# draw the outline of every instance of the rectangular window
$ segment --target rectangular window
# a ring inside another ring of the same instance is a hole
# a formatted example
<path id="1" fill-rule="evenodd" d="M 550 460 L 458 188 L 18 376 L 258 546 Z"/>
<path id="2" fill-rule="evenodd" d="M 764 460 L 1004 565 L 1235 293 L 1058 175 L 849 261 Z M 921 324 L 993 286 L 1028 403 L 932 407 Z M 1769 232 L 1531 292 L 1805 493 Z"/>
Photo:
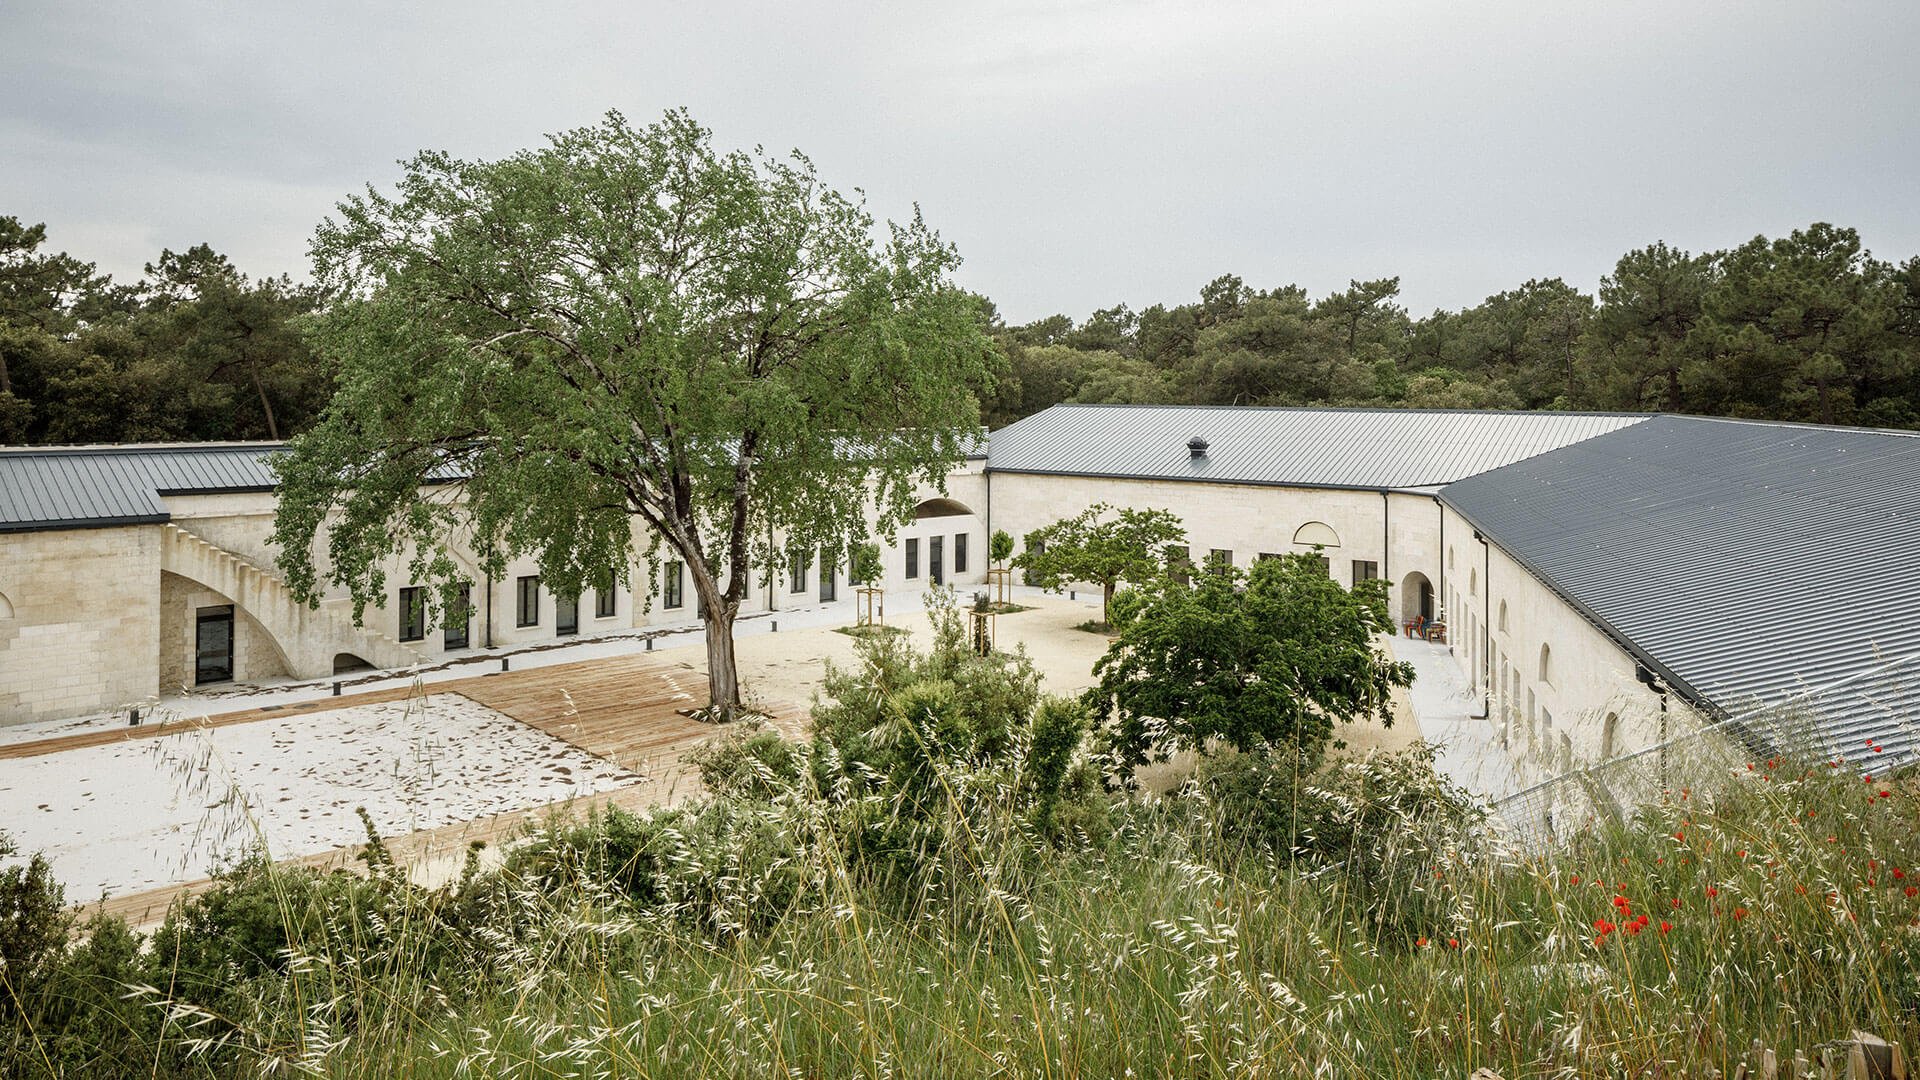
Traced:
<path id="1" fill-rule="evenodd" d="M 556 636 L 564 636 L 577 634 L 579 629 L 579 608 L 577 595 L 576 597 L 556 597 L 556 617 L 555 628 Z"/>
<path id="2" fill-rule="evenodd" d="M 954 534 L 953 563 L 953 570 L 956 575 L 967 573 L 968 567 L 968 534 Z"/>
<path id="3" fill-rule="evenodd" d="M 789 573 L 790 577 L 790 592 L 796 594 L 806 593 L 807 589 L 807 571 L 809 564 L 809 553 L 803 550 L 797 550 L 790 553 Z"/>
<path id="4" fill-rule="evenodd" d="M 1164 557 L 1169 575 L 1173 580 L 1181 584 L 1188 584 L 1191 567 L 1190 554 L 1188 548 L 1178 545 L 1171 545 L 1165 548 Z"/>
<path id="5" fill-rule="evenodd" d="M 832 549 L 822 548 L 820 552 L 820 565 L 818 599 L 822 602 L 833 602 L 837 596 L 837 569 L 834 562 Z"/>
<path id="6" fill-rule="evenodd" d="M 426 602 L 424 587 L 402 587 L 399 591 L 400 608 L 399 617 L 399 640 L 405 642 L 424 640 L 426 628 Z"/>
<path id="7" fill-rule="evenodd" d="M 469 627 L 472 610 L 472 584 L 461 584 L 457 590 L 454 605 L 446 614 L 443 629 L 443 648 L 447 650 L 466 649 L 469 644 Z"/>
<path id="8" fill-rule="evenodd" d="M 919 541 L 915 539 L 907 539 L 905 543 L 905 578 L 910 579 L 917 579 L 919 575 Z"/>
<path id="9" fill-rule="evenodd" d="M 1279 559 L 1280 555 L 1278 553 L 1266 552 L 1259 552 L 1256 557 L 1256 562 L 1261 562 Z"/>
<path id="10" fill-rule="evenodd" d="M 672 609 L 682 608 L 684 604 L 684 565 L 678 561 L 668 561 L 662 569 L 662 582 L 663 606 Z"/>
<path id="11" fill-rule="evenodd" d="M 1210 549 L 1209 561 L 1212 566 L 1222 568 L 1231 568 L 1233 564 L 1233 552 L 1229 549 Z"/>
<path id="12" fill-rule="evenodd" d="M 1331 566 L 1330 559 L 1323 555 L 1313 555 L 1311 557 L 1318 565 L 1322 573 L 1331 576 Z"/>
<path id="13" fill-rule="evenodd" d="M 858 575 L 860 544 L 849 544 L 847 552 L 847 559 L 849 570 L 848 578 L 849 584 L 856 585 L 866 584 Z"/>
<path id="14" fill-rule="evenodd" d="M 932 584 L 937 586 L 944 584 L 943 545 L 945 537 L 935 536 L 929 539 L 928 559 L 929 569 L 929 577 Z"/>
<path id="15" fill-rule="evenodd" d="M 539 622 L 539 578 L 535 576 L 523 576 L 518 578 L 517 587 L 516 625 L 520 627 L 536 626 Z"/>
<path id="16" fill-rule="evenodd" d="M 597 618 L 608 618 L 617 615 L 617 580 L 613 571 L 609 569 L 597 584 L 595 614 Z"/>
<path id="17" fill-rule="evenodd" d="M 1375 580 L 1380 577 L 1378 561 L 1353 560 L 1352 565 L 1352 579 L 1355 584 L 1365 581 Z"/>

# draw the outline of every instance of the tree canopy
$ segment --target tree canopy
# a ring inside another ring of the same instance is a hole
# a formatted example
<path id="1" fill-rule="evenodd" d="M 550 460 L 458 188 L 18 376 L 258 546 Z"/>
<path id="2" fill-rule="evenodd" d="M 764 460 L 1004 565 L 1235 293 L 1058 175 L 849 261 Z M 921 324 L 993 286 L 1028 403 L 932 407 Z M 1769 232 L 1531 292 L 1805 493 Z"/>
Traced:
<path id="1" fill-rule="evenodd" d="M 1209 563 L 1188 585 L 1163 576 L 1147 593 L 1142 606 L 1094 669 L 1101 682 L 1085 694 L 1119 764 L 1132 767 L 1180 750 L 1202 750 L 1212 738 L 1243 751 L 1274 749 L 1296 754 L 1307 768 L 1318 763 L 1337 723 L 1372 719 L 1391 724 L 1391 688 L 1411 685 L 1412 669 L 1379 653 L 1373 637 L 1393 631 L 1384 581 L 1359 581 L 1350 592 L 1331 579 L 1314 556 L 1292 554 L 1258 561 L 1247 574 L 1227 564 Z"/>
<path id="2" fill-rule="evenodd" d="M 1184 545 L 1187 537 L 1178 517 L 1163 509 L 1116 508 L 1102 503 L 1093 505 L 1074 517 L 1063 519 L 1028 534 L 1024 550 L 1013 563 L 1029 572 L 1040 585 L 1055 590 L 1075 581 L 1097 584 L 1103 588 L 1102 623 L 1108 622 L 1108 606 L 1120 582 L 1144 583 L 1164 570 L 1164 552 L 1169 545 Z"/>
<path id="3" fill-rule="evenodd" d="M 730 628 L 754 567 L 784 566 L 788 551 L 842 550 L 863 538 L 872 502 L 884 523 L 905 520 L 918 482 L 940 487 L 979 428 L 975 394 L 990 385 L 993 356 L 976 299 L 949 284 L 958 254 L 917 217 L 877 239 L 865 208 L 821 183 L 807 158 L 715 151 L 708 132 L 679 110 L 644 128 L 617 114 L 497 162 L 471 162 L 428 151 L 408 161 L 397 191 L 350 197 L 313 240 L 316 275 L 335 300 L 308 324 L 312 342 L 339 374 L 325 417 L 278 464 L 282 490 L 276 537 L 289 583 L 305 598 L 318 594 L 321 574 L 350 590 L 357 608 L 384 599 L 386 560 L 403 555 L 413 579 L 441 582 L 445 602 L 462 575 L 445 546 L 457 529 L 493 575 L 513 556 L 534 556 L 546 585 L 565 596 L 632 564 L 636 521 L 649 549 L 684 564 L 705 612 L 714 708 L 729 713 L 739 706 Z M 419 499 L 421 489 L 452 475 L 446 497 Z M 312 552 L 324 532 L 325 570 Z"/>

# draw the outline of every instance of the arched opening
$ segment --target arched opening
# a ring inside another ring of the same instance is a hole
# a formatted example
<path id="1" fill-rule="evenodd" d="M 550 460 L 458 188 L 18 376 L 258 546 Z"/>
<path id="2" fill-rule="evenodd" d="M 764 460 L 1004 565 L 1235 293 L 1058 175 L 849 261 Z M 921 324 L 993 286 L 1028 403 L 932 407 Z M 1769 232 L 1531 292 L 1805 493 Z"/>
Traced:
<path id="1" fill-rule="evenodd" d="M 1293 537 L 1293 544 L 1300 545 L 1330 547 L 1339 547 L 1341 542 L 1335 530 L 1323 522 L 1309 521 L 1298 528 Z"/>
<path id="2" fill-rule="evenodd" d="M 9 619 L 14 617 L 14 612 L 13 605 L 4 593 L 0 593 L 0 619 Z"/>
<path id="3" fill-rule="evenodd" d="M 915 507 L 914 516 L 916 520 L 939 517 L 947 517 L 969 515 L 973 513 L 969 507 L 957 501 L 946 498 L 934 498 L 923 501 Z"/>
<path id="4" fill-rule="evenodd" d="M 1618 754 L 1617 738 L 1617 731 L 1619 720 L 1617 713 L 1608 713 L 1604 720 L 1601 744 L 1601 757 L 1603 761 L 1610 760 Z"/>
<path id="5" fill-rule="evenodd" d="M 1478 582 L 1477 569 L 1470 570 L 1469 585 L 1469 596 L 1478 596 L 1477 589 Z"/>
<path id="6" fill-rule="evenodd" d="M 1403 622 L 1412 622 L 1416 620 L 1432 621 L 1435 617 L 1435 591 L 1429 579 L 1422 573 L 1416 571 L 1406 575 L 1400 586 L 1401 618 Z"/>
<path id="7" fill-rule="evenodd" d="M 374 666 L 364 659 L 352 653 L 343 652 L 335 655 L 333 662 L 333 674 L 337 675 L 358 671 L 373 670 Z"/>
<path id="8" fill-rule="evenodd" d="M 1549 686 L 1553 685 L 1551 659 L 1551 650 L 1549 645 L 1543 643 L 1539 653 L 1538 676 L 1539 681 Z"/>
<path id="9" fill-rule="evenodd" d="M 1504 633 L 1509 631 L 1507 602 L 1502 600 L 1499 606 L 1497 627 L 1500 632 Z"/>

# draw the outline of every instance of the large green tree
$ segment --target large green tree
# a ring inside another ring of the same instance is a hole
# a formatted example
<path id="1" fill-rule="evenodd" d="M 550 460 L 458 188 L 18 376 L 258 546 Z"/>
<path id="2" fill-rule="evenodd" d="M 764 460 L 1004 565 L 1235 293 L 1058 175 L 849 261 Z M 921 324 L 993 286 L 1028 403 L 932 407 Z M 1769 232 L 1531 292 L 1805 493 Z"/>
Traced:
<path id="1" fill-rule="evenodd" d="M 357 611 L 384 598 L 386 560 L 405 554 L 410 575 L 438 582 L 447 603 L 460 576 L 445 544 L 456 528 L 467 534 L 486 572 L 500 574 L 510 556 L 531 553 L 555 593 L 576 593 L 631 560 L 636 520 L 652 553 L 684 563 L 705 614 L 712 706 L 724 718 L 741 706 L 731 630 L 754 565 L 784 565 L 787 551 L 841 550 L 865 537 L 868 505 L 877 501 L 883 523 L 909 515 L 916 483 L 939 485 L 976 436 L 978 400 L 994 365 L 977 301 L 949 283 L 958 255 L 916 216 L 878 242 L 865 208 L 823 185 L 806 157 L 716 152 L 709 133 L 680 110 L 639 129 L 618 114 L 497 162 L 468 162 L 430 151 L 409 161 L 395 195 L 373 192 L 344 201 L 313 239 L 316 277 L 336 300 L 309 324 L 317 351 L 338 369 L 334 396 L 321 422 L 281 460 L 280 564 L 298 595 L 316 600 L 323 576 L 350 589 Z M 421 497 L 432 479 L 449 477 L 448 497 Z"/>
<path id="2" fill-rule="evenodd" d="M 1215 738 L 1239 750 L 1282 749 L 1309 765 L 1319 760 L 1337 722 L 1374 719 L 1391 724 L 1391 688 L 1411 685 L 1412 667 L 1388 658 L 1373 645 L 1376 635 L 1393 632 L 1384 581 L 1360 582 L 1350 592 L 1332 580 L 1314 556 L 1295 554 L 1258 561 L 1246 577 L 1231 565 L 1211 564 L 1188 585 L 1165 577 L 1094 669 L 1101 681 L 1085 695 L 1119 763 L 1132 767 L 1179 750 L 1201 750 Z"/>
<path id="3" fill-rule="evenodd" d="M 1103 592 L 1102 623 L 1108 622 L 1108 606 L 1120 582 L 1144 583 L 1164 571 L 1163 553 L 1169 545 L 1184 545 L 1187 537 L 1179 518 L 1166 510 L 1129 508 L 1118 509 L 1103 503 L 1093 505 L 1074 517 L 1063 519 L 1028 534 L 1023 552 L 1013 561 L 1044 587 L 1056 589 L 1076 581 L 1101 585 Z"/>

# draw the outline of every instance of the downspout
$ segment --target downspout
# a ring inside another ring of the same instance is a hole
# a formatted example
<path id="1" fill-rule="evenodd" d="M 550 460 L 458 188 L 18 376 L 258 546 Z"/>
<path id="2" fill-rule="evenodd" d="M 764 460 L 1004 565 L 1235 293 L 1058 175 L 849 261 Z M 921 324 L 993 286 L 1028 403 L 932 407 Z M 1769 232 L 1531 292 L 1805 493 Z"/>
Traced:
<path id="1" fill-rule="evenodd" d="M 1483 568 L 1482 581 L 1486 591 L 1483 595 L 1483 617 L 1480 629 L 1482 639 L 1481 648 L 1475 658 L 1475 675 L 1478 679 L 1483 695 L 1482 712 L 1470 718 L 1485 719 L 1491 714 L 1491 683 L 1488 660 L 1491 632 L 1489 623 L 1491 594 L 1490 565 L 1490 544 L 1480 531 L 1476 530 L 1473 537 L 1483 545 Z"/>
<path id="2" fill-rule="evenodd" d="M 1432 499 L 1440 511 L 1438 564 L 1439 584 L 1436 601 L 1440 606 L 1440 621 L 1446 624 L 1448 614 L 1445 609 L 1448 595 L 1446 589 L 1447 550 L 1445 542 L 1445 506 L 1436 494 Z"/>
<path id="3" fill-rule="evenodd" d="M 1383 500 L 1383 546 L 1381 560 L 1381 577 L 1391 585 L 1392 579 L 1390 564 L 1390 498 L 1387 489 L 1382 489 L 1380 493 Z"/>
<path id="4" fill-rule="evenodd" d="M 493 636 L 493 619 L 492 615 L 493 605 L 494 579 L 490 572 L 486 576 L 487 580 L 485 629 L 486 647 L 491 649 L 494 645 Z"/>

